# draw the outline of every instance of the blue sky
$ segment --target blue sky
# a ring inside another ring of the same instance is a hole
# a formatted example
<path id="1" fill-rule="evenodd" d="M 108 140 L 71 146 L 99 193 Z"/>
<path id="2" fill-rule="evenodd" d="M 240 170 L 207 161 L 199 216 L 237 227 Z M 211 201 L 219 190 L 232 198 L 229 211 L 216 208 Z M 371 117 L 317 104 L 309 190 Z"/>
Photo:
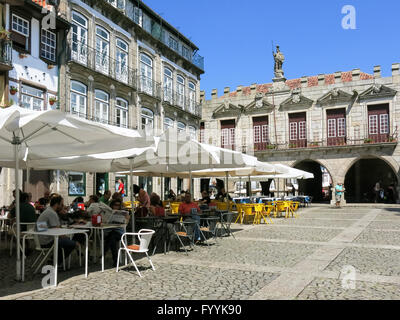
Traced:
<path id="1" fill-rule="evenodd" d="M 271 41 L 279 45 L 286 58 L 284 65 L 285 77 L 289 79 L 360 68 L 363 72 L 372 73 L 374 65 L 382 65 L 382 76 L 389 76 L 391 72 L 391 63 L 400 62 L 400 17 L 400 0 L 324 0 L 284 0 L 278 1 L 256 0 L 241 1 L 237 0 L 201 0 L 197 1 L 181 0 L 144 0 L 148 5 L 195 43 L 200 49 L 199 53 L 205 57 L 205 73 L 201 79 L 201 89 L 206 91 L 207 100 L 213 88 L 218 89 L 218 94 L 222 96 L 224 87 L 230 87 L 232 92 L 239 85 L 247 86 L 253 83 L 269 83 L 273 77 L 273 63 Z M 356 30 L 343 30 L 341 21 L 344 16 L 341 12 L 344 5 L 353 5 L 356 10 Z"/>

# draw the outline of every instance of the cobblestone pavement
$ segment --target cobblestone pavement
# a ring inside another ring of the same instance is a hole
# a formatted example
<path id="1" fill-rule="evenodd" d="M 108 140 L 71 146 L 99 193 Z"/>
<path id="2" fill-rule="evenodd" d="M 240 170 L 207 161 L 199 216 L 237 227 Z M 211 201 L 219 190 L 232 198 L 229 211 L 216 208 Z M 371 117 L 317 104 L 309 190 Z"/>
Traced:
<path id="1" fill-rule="evenodd" d="M 298 219 L 273 219 L 273 224 L 263 225 L 232 225 L 235 236 L 209 241 L 210 246 L 200 245 L 187 252 L 171 250 L 167 255 L 159 253 L 152 257 L 156 272 L 151 269 L 147 259 L 141 256 L 136 260 L 143 277 L 139 278 L 133 267 L 124 268 L 117 274 L 110 264 L 110 256 L 106 255 L 106 270 L 101 272 L 99 264 L 89 263 L 89 278 L 83 277 L 84 269 L 80 267 L 74 254 L 70 271 L 59 271 L 59 284 L 57 288 L 42 289 L 42 274 L 33 275 L 30 266 L 37 254 L 32 252 L 27 258 L 26 283 L 15 282 L 15 250 L 11 258 L 3 240 L 0 246 L 0 299 L 85 299 L 106 300 L 115 299 L 162 300 L 191 299 L 195 300 L 292 299 L 319 299 L 323 300 L 340 299 L 400 299 L 400 206 L 376 206 L 348 207 L 337 209 L 321 205 L 315 205 L 309 208 L 300 209 Z M 355 271 L 355 278 L 350 278 L 351 274 L 345 274 L 346 270 Z"/>

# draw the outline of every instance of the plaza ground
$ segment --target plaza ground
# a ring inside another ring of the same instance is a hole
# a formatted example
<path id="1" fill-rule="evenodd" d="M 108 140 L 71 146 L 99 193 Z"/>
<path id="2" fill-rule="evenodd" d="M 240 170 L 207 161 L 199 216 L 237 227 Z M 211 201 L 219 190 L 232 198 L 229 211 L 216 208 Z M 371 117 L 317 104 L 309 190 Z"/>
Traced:
<path id="1" fill-rule="evenodd" d="M 13 280 L 15 273 L 15 250 L 12 259 L 3 246 L 0 252 L 0 299 L 83 299 L 106 300 L 114 299 L 161 300 L 189 299 L 236 300 L 299 299 L 303 300 L 362 299 L 400 299 L 400 205 L 359 205 L 336 209 L 326 205 L 314 205 L 309 208 L 300 209 L 298 219 L 273 219 L 274 224 L 264 225 L 232 225 L 236 239 L 232 237 L 209 241 L 211 247 L 197 246 L 189 253 L 171 251 L 166 255 L 158 253 L 152 259 L 157 271 L 151 271 L 147 260 L 140 257 L 137 261 L 144 277 L 140 279 L 133 267 L 117 272 L 110 265 L 111 256 L 106 257 L 106 270 L 102 274 L 99 263 L 89 265 L 89 276 L 86 280 L 83 275 L 84 269 L 77 266 L 77 262 L 73 261 L 71 271 L 59 271 L 59 287 L 42 289 L 41 282 L 43 275 L 32 276 L 28 268 L 27 282 L 19 283 Z M 356 273 L 355 289 L 342 285 L 343 270 L 347 266 L 355 267 Z M 34 259 L 32 254 L 27 261 Z"/>

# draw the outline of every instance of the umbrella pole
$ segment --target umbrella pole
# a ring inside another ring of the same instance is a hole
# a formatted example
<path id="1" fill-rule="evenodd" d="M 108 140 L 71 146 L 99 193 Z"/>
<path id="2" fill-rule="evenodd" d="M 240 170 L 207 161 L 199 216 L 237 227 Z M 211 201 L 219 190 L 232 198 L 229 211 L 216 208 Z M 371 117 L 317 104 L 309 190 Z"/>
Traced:
<path id="1" fill-rule="evenodd" d="M 249 188 L 249 192 L 250 202 L 252 198 L 252 189 L 250 175 L 248 176 Z"/>
<path id="2" fill-rule="evenodd" d="M 161 178 L 161 200 L 164 201 L 164 192 L 165 194 L 164 189 L 164 182 L 163 175 L 162 173 L 160 174 Z"/>
<path id="3" fill-rule="evenodd" d="M 228 178 L 229 174 L 230 173 L 226 172 L 226 182 L 225 180 L 226 187 L 225 192 L 226 190 L 226 203 L 230 204 L 229 203 L 229 196 L 228 198 L 229 193 Z M 228 211 L 229 209 L 229 204 L 228 206 Z"/>
<path id="4" fill-rule="evenodd" d="M 28 188 L 30 177 L 30 167 L 27 167 L 26 172 L 26 185 L 24 189 L 25 192 L 28 192 Z"/>
<path id="5" fill-rule="evenodd" d="M 131 193 L 130 195 L 131 203 L 132 217 L 131 215 L 132 223 L 131 222 L 132 229 L 132 233 L 135 233 L 135 223 L 134 204 L 134 199 L 133 180 L 133 158 L 129 158 L 130 162 L 130 185 Z M 134 245 L 136 243 L 136 239 L 134 235 L 133 237 L 133 241 Z"/>
<path id="6" fill-rule="evenodd" d="M 15 195 L 16 193 L 15 202 L 16 215 L 17 239 L 17 244 L 16 248 L 17 252 L 16 271 L 16 280 L 19 281 L 21 280 L 21 260 L 20 249 L 21 251 L 20 244 L 20 232 L 21 234 L 20 225 L 20 204 L 19 181 L 19 177 L 18 170 L 19 172 L 18 151 L 18 147 L 20 143 L 19 137 L 15 136 L 14 137 L 13 141 L 14 147 L 15 169 Z"/>
<path id="7" fill-rule="evenodd" d="M 192 176 L 192 172 L 190 168 L 189 173 L 189 188 L 192 198 L 193 200 L 194 198 L 193 191 Z"/>

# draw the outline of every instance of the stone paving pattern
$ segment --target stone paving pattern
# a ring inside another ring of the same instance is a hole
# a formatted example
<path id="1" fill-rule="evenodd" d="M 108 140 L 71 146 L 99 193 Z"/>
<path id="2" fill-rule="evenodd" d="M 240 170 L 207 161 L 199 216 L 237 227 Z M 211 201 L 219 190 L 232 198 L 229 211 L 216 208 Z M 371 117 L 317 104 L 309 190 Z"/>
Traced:
<path id="1" fill-rule="evenodd" d="M 400 206 L 347 207 L 342 209 L 334 209 L 329 206 L 315 205 L 301 210 L 298 219 L 273 219 L 274 224 L 264 225 L 232 225 L 236 239 L 232 237 L 209 241 L 210 246 L 197 246 L 186 255 L 183 251 L 171 251 L 166 255 L 159 253 L 152 257 L 156 272 L 150 270 L 148 260 L 139 256 L 136 260 L 143 275 L 140 279 L 133 267 L 125 268 L 118 273 L 110 265 L 110 255 L 106 256 L 106 271 L 101 273 L 99 264 L 89 263 L 89 276 L 86 280 L 83 275 L 84 270 L 77 265 L 76 256 L 73 256 L 72 271 L 59 271 L 59 287 L 42 289 L 41 284 L 42 274 L 33 276 L 29 266 L 27 272 L 27 281 L 23 283 L 14 281 L 15 271 L 15 250 L 12 258 L 4 247 L 4 240 L 0 249 L 0 299 L 83 299 L 106 300 L 123 299 L 190 300 L 297 299 L 306 300 L 359 299 L 400 299 Z M 342 286 L 343 266 L 353 266 L 356 270 L 356 289 L 347 289 Z M 28 265 L 36 258 L 33 254 L 28 256 Z"/>

